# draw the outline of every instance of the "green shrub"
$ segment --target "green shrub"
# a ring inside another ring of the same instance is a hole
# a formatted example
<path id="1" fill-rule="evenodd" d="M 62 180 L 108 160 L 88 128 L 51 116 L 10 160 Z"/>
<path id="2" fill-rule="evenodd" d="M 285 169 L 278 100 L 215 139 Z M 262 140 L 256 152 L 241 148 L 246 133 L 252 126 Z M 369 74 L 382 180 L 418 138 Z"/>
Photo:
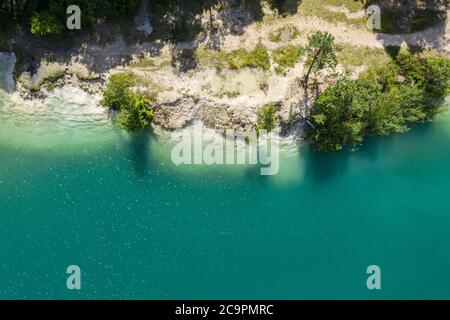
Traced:
<path id="1" fill-rule="evenodd" d="M 42 87 L 45 88 L 50 91 L 54 89 L 56 85 L 57 81 L 65 76 L 65 71 L 63 70 L 54 70 L 32 85 L 28 87 L 29 90 L 34 93 L 39 92 Z"/>
<path id="2" fill-rule="evenodd" d="M 117 122 L 120 127 L 128 131 L 133 131 L 145 128 L 149 126 L 153 118 L 152 102 L 155 100 L 155 96 L 134 93 L 130 88 L 137 83 L 138 79 L 131 73 L 123 73 L 113 75 L 109 78 L 106 89 L 103 94 L 102 104 L 113 110 L 118 112 Z"/>
<path id="3" fill-rule="evenodd" d="M 270 57 L 266 47 L 261 43 L 260 41 L 253 51 L 248 51 L 244 49 L 239 49 L 228 52 L 208 50 L 206 49 L 196 49 L 195 55 L 198 61 L 203 64 L 213 66 L 217 69 L 220 70 L 224 68 L 237 69 L 241 69 L 246 67 L 253 68 L 260 68 L 266 71 L 270 69 Z"/>
<path id="4" fill-rule="evenodd" d="M 128 131 L 133 131 L 145 128 L 149 126 L 153 118 L 153 111 L 151 108 L 151 101 L 146 95 L 141 95 L 131 94 L 129 104 L 119 112 L 118 120 L 117 120 L 120 127 Z"/>
<path id="5" fill-rule="evenodd" d="M 402 75 L 406 77 L 408 81 L 418 85 L 420 88 L 424 89 L 427 94 L 434 98 L 443 96 L 450 87 L 450 81 L 449 77 L 450 73 L 450 59 L 442 55 L 430 52 L 423 54 L 413 54 L 401 52 L 397 56 L 396 60 L 402 74 Z"/>
<path id="6" fill-rule="evenodd" d="M 297 63 L 302 55 L 304 54 L 305 50 L 303 47 L 293 46 L 294 45 L 290 45 L 282 47 L 275 49 L 272 54 L 273 61 L 278 65 L 275 71 L 279 74 L 285 74 L 286 69 L 294 67 Z"/>
<path id="7" fill-rule="evenodd" d="M 49 90 L 53 90 L 55 87 L 56 82 L 60 79 L 62 79 L 65 75 L 65 71 L 63 70 L 55 70 L 42 79 L 40 84 L 44 87 Z"/>
<path id="8" fill-rule="evenodd" d="M 278 123 L 276 116 L 276 112 L 278 111 L 279 107 L 280 106 L 276 103 L 270 103 L 268 104 L 263 106 L 260 110 L 258 114 L 258 122 L 256 127 L 256 131 L 265 130 L 269 132 L 274 129 L 275 129 Z"/>
<path id="9" fill-rule="evenodd" d="M 59 18 L 58 16 L 54 15 L 48 11 L 44 11 L 40 13 L 35 13 L 31 20 L 31 32 L 36 35 L 43 36 L 54 35 L 58 35 L 63 32 L 65 27 L 62 21 L 66 21 Z"/>
<path id="10" fill-rule="evenodd" d="M 120 73 L 118 74 L 111 75 L 108 81 L 106 89 L 103 93 L 103 97 L 102 104 L 113 110 L 118 111 L 127 106 L 132 98 L 133 94 L 129 89 L 135 82 L 135 78 L 133 74 L 129 73 Z"/>
<path id="11" fill-rule="evenodd" d="M 231 52 L 226 55 L 227 59 L 229 68 L 234 69 L 241 69 L 245 67 L 256 68 L 260 68 L 264 70 L 270 70 L 270 59 L 269 54 L 266 47 L 260 41 L 253 51 L 249 52 L 244 49 L 238 49 Z"/>

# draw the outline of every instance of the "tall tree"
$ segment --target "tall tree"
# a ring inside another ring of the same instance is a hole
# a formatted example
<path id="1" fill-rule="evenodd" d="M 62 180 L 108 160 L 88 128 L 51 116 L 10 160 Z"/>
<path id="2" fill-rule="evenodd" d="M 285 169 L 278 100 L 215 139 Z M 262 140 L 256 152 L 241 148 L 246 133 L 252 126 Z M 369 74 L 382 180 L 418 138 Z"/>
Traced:
<path id="1" fill-rule="evenodd" d="M 337 65 L 336 48 L 334 41 L 334 38 L 330 33 L 318 31 L 309 37 L 309 42 L 306 51 L 307 59 L 305 64 L 306 72 L 303 78 L 303 84 L 305 93 L 304 100 L 304 106 L 307 107 L 309 101 L 308 92 L 309 82 L 311 75 L 319 73 L 329 68 L 333 68 Z"/>

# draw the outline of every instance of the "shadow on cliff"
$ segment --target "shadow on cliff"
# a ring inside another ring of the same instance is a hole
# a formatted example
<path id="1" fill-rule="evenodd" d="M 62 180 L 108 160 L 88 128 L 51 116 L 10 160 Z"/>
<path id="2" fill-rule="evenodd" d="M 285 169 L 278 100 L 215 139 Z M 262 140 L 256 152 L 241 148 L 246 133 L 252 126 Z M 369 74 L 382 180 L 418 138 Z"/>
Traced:
<path id="1" fill-rule="evenodd" d="M 442 50 L 446 44 L 445 41 L 445 32 L 447 16 L 447 10 L 449 6 L 449 0 L 371 0 L 367 1 L 359 0 L 355 1 L 364 3 L 367 10 L 371 5 L 378 5 L 381 10 L 381 31 L 376 33 L 377 39 L 382 43 L 388 54 L 395 58 L 399 50 L 399 48 L 405 41 L 408 46 L 414 50 L 418 50 L 418 48 L 433 48 Z"/>
<path id="2" fill-rule="evenodd" d="M 262 19 L 264 15 L 261 0 L 250 1 L 242 0 L 140 0 L 144 3 L 153 32 L 149 37 L 144 37 L 141 32 L 136 30 L 136 23 L 132 17 L 120 23 L 106 23 L 67 32 L 58 37 L 38 37 L 31 34 L 28 21 L 17 26 L 19 35 L 15 40 L 15 48 L 21 50 L 20 54 L 31 69 L 37 69 L 41 60 L 50 58 L 61 63 L 66 63 L 76 58 L 79 62 L 85 64 L 92 72 L 103 73 L 114 67 L 129 63 L 131 55 L 147 53 L 151 56 L 159 55 L 166 44 L 173 44 L 173 65 L 178 67 L 179 71 L 185 72 L 196 67 L 194 52 L 199 42 L 206 43 L 212 49 L 219 49 L 224 37 L 228 34 L 243 34 L 246 26 Z M 296 13 L 301 0 L 269 0 L 269 5 L 281 15 Z M 47 2 L 46 7 L 58 1 L 54 0 Z M 84 5 L 80 4 L 81 13 Z"/>

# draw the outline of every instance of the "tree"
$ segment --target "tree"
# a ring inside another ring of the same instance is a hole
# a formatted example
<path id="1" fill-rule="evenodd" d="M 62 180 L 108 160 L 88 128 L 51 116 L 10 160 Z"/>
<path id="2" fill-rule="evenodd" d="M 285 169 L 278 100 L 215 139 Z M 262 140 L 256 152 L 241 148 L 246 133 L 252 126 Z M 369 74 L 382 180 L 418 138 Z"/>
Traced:
<path id="1" fill-rule="evenodd" d="M 64 30 L 64 24 L 62 23 L 62 19 L 60 19 L 55 15 L 48 11 L 44 11 L 40 13 L 37 13 L 32 17 L 31 22 L 31 32 L 36 35 L 40 36 L 55 35 L 61 34 Z"/>
<path id="2" fill-rule="evenodd" d="M 307 59 L 304 67 L 308 69 L 303 79 L 303 84 L 305 92 L 305 97 L 304 104 L 306 108 L 309 102 L 308 93 L 308 89 L 310 77 L 313 74 L 317 74 L 328 68 L 334 68 L 337 64 L 337 58 L 335 53 L 336 49 L 334 38 L 330 33 L 318 31 L 308 38 L 309 42 L 306 51 Z"/>
<path id="3" fill-rule="evenodd" d="M 365 85 L 360 81 L 354 81 L 343 78 L 339 78 L 336 83 L 325 90 L 316 100 L 311 119 L 314 124 L 315 129 L 312 137 L 315 145 L 321 151 L 337 151 L 343 148 L 344 145 L 357 146 L 363 141 L 367 124 L 368 117 L 373 107 L 374 102 L 378 100 L 377 93 L 377 88 L 371 85 Z"/>
<path id="4" fill-rule="evenodd" d="M 145 128 L 149 126 L 153 118 L 152 102 L 155 100 L 155 96 L 136 93 L 131 90 L 131 87 L 139 81 L 133 73 L 121 73 L 112 75 L 109 79 L 105 90 L 103 96 L 102 104 L 113 110 L 118 111 L 117 123 L 120 127 L 128 131 L 133 131 Z"/>
<path id="5" fill-rule="evenodd" d="M 269 132 L 276 128 L 277 124 L 277 121 L 276 114 L 280 106 L 276 103 L 270 103 L 265 105 L 260 109 L 260 110 L 258 114 L 258 122 L 256 128 L 257 131 L 261 130 L 265 130 Z"/>
<path id="6" fill-rule="evenodd" d="M 345 146 L 358 147 L 366 137 L 376 135 L 386 135 L 391 133 L 407 131 L 411 123 L 429 120 L 440 110 L 442 100 L 448 92 L 450 85 L 450 60 L 444 56 L 428 52 L 420 54 L 401 53 L 396 61 L 367 70 L 356 80 L 350 80 L 344 77 L 338 79 L 336 83 L 327 88 L 316 100 L 310 118 L 315 129 L 311 131 L 311 137 L 315 146 L 322 151 L 336 151 L 341 149 Z"/>

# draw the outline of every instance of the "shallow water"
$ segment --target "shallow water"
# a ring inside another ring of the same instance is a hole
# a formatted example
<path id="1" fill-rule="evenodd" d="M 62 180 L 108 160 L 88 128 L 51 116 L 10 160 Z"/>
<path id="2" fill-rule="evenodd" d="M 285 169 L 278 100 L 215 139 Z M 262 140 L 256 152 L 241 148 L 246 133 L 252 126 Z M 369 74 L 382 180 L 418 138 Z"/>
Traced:
<path id="1" fill-rule="evenodd" d="M 174 166 L 170 159 L 171 144 L 148 133 L 127 134 L 113 127 L 107 114 L 85 95 L 71 90 L 60 90 L 47 106 L 26 106 L 6 101 L 4 94 L 0 98 L 0 298 L 163 298 L 201 299 L 232 298 L 236 299 L 347 298 L 448 298 L 450 294 L 450 200 L 448 196 L 450 172 L 450 118 L 447 114 L 435 123 L 416 126 L 409 134 L 372 139 L 359 151 L 334 154 L 320 154 L 303 147 L 295 154 L 283 154 L 279 173 L 274 176 L 260 176 L 258 166 Z M 380 265 L 382 273 L 382 291 L 369 291 L 366 287 L 366 267 L 372 264 Z M 66 267 L 72 264 L 80 265 L 82 273 L 82 290 L 73 292 L 66 288 Z"/>

